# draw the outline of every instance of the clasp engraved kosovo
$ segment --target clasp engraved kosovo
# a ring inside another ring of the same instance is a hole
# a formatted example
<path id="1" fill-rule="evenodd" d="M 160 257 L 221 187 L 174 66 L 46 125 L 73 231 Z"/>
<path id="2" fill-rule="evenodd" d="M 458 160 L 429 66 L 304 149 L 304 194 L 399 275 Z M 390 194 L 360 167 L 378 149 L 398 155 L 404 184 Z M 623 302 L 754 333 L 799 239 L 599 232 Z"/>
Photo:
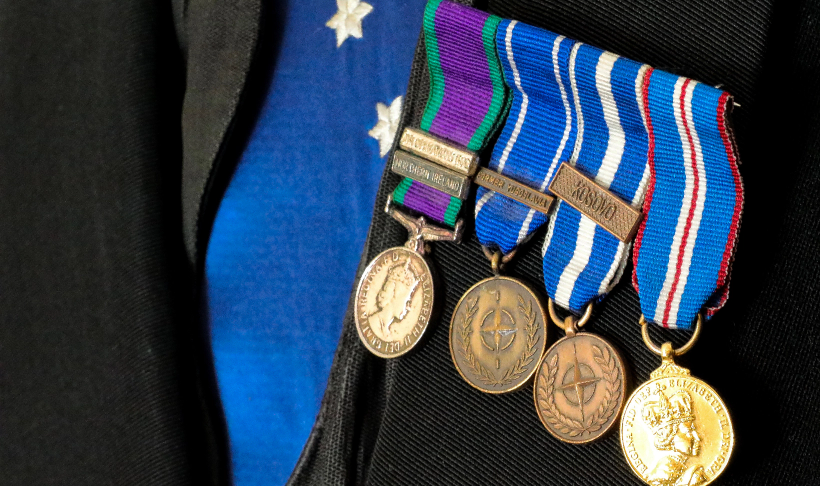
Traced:
<path id="1" fill-rule="evenodd" d="M 641 217 L 641 213 L 582 173 L 570 164 L 564 162 L 559 168 L 549 187 L 551 192 L 620 240 L 624 242 L 630 241 L 637 230 Z"/>

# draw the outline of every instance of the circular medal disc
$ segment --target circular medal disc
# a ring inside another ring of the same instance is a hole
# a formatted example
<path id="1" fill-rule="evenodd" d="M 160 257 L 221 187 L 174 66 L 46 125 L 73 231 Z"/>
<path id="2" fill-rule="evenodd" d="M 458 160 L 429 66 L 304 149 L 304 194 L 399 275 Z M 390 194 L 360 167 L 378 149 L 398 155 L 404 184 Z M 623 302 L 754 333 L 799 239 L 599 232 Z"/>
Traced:
<path id="1" fill-rule="evenodd" d="M 713 482 L 726 467 L 734 446 L 734 432 L 725 404 L 711 387 L 699 379 L 689 376 L 689 371 L 670 362 L 666 363 L 652 374 L 652 379 L 638 388 L 630 397 L 626 405 L 621 422 L 621 446 L 632 469 L 646 484 L 693 485 L 703 486 Z"/>
<path id="2" fill-rule="evenodd" d="M 366 268 L 359 282 L 356 295 L 354 314 L 356 327 L 361 341 L 373 354 L 385 358 L 393 358 L 409 352 L 421 339 L 428 326 L 433 308 L 433 278 L 430 268 L 425 260 L 419 253 L 403 247 L 395 247 L 387 250 L 378 255 Z"/>
<path id="3" fill-rule="evenodd" d="M 526 383 L 534 373 L 544 351 L 546 338 L 545 311 L 538 298 L 529 288 L 517 280 L 508 277 L 496 276 L 482 281 L 471 287 L 458 303 L 453 314 L 450 329 L 450 349 L 452 358 L 459 373 L 470 385 L 484 392 L 498 394 L 513 391 Z"/>
<path id="4" fill-rule="evenodd" d="M 534 390 L 535 407 L 541 422 L 552 435 L 565 442 L 576 444 L 591 442 L 605 435 L 616 423 L 625 402 L 625 382 L 624 363 L 616 349 L 605 339 L 589 333 L 578 333 L 573 336 L 568 336 L 555 343 L 547 352 L 536 375 Z"/>

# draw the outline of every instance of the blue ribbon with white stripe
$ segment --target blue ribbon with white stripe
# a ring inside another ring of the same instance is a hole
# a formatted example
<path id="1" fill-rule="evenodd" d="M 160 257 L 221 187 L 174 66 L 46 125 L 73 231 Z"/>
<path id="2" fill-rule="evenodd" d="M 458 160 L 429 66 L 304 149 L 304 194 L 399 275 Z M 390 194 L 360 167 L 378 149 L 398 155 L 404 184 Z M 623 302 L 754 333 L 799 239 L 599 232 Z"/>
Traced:
<path id="1" fill-rule="evenodd" d="M 575 42 L 547 31 L 515 21 L 503 20 L 497 30 L 496 43 L 506 82 L 513 92 L 511 108 L 505 125 L 491 157 L 489 168 L 528 186 L 545 192 L 561 162 L 567 160 L 571 154 L 576 135 L 576 125 L 568 71 L 566 67 Z M 479 188 L 476 196 L 475 219 L 477 236 L 482 245 L 509 253 L 534 233 L 548 219 L 545 215 L 507 197 L 484 188 Z"/>
<path id="2" fill-rule="evenodd" d="M 578 130 L 570 163 L 597 183 L 637 209 L 642 205 L 649 174 L 647 165 L 648 137 L 642 114 L 644 80 L 649 67 L 585 44 L 579 44 L 570 57 L 568 68 Z M 559 203 L 551 222 L 543 248 L 544 280 L 547 292 L 557 304 L 579 313 L 589 303 L 603 296 L 618 282 L 626 265 L 631 244 L 621 241 L 568 204 Z"/>
<path id="3" fill-rule="evenodd" d="M 645 66 L 538 28 L 512 21 L 504 21 L 498 26 L 497 45 L 506 80 L 513 93 L 512 107 L 489 164 L 490 169 L 545 192 L 560 163 L 567 161 L 618 196 L 640 208 L 648 175 L 646 167 L 647 138 L 640 107 Z M 586 304 L 607 292 L 623 271 L 629 247 L 571 207 L 558 203 L 544 247 L 544 279 L 548 293 L 559 305 L 579 312 Z M 481 244 L 510 252 L 548 220 L 546 216 L 500 194 L 481 188 L 477 192 L 476 231 Z"/>
<path id="4" fill-rule="evenodd" d="M 699 311 L 704 310 L 708 318 L 727 301 L 730 267 L 733 259 L 743 202 L 743 190 L 733 138 L 728 121 L 732 100 L 728 93 L 692 80 L 656 70 L 652 72 L 647 91 L 647 124 L 650 136 L 650 149 L 649 161 L 651 180 L 644 210 L 645 216 L 635 242 L 633 283 L 640 296 L 642 311 L 647 320 L 671 328 L 691 329 Z"/>

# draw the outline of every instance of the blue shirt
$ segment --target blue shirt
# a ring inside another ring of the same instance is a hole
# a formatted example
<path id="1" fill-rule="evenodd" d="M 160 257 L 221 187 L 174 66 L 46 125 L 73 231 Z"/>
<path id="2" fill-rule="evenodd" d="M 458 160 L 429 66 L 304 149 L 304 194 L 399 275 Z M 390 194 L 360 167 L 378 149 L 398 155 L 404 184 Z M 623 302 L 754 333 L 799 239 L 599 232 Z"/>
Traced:
<path id="1" fill-rule="evenodd" d="M 206 260 L 208 314 L 217 379 L 228 428 L 234 483 L 239 486 L 284 484 L 292 471 L 312 427 L 320 405 L 373 208 L 376 191 L 384 165 L 378 141 L 367 134 L 378 124 L 377 102 L 387 107 L 404 92 L 421 23 L 425 0 L 371 2 L 373 8 L 361 20 L 363 38 L 347 37 L 338 49 L 336 32 L 325 25 L 339 9 L 333 1 L 289 2 L 283 36 L 269 90 L 254 131 L 230 183 L 216 217 Z M 342 6 L 357 3 L 339 0 Z"/>

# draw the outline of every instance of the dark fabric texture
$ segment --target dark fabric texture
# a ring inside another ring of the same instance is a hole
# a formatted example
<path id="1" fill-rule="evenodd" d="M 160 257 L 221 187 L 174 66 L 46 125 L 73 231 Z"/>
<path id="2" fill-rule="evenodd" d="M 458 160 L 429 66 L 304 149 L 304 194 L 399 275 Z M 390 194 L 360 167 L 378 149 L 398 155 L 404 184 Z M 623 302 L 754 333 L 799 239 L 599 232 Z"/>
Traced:
<path id="1" fill-rule="evenodd" d="M 115 2 L 13 1 L 0 5 L 0 55 L 4 65 L 0 85 L 0 255 L 0 485 L 165 485 L 227 483 L 227 449 L 205 331 L 197 320 L 194 269 L 197 217 L 215 165 L 228 142 L 242 137 L 228 137 L 256 47 L 260 18 L 260 2 L 123 0 Z"/>
<path id="2" fill-rule="evenodd" d="M 196 473 L 209 484 L 229 484 L 231 479 L 228 436 L 216 381 L 207 323 L 203 321 L 208 305 L 203 295 L 204 262 L 208 238 L 219 203 L 252 129 L 263 101 L 269 77 L 269 68 L 279 41 L 279 22 L 285 5 L 283 1 L 266 8 L 261 0 L 234 2 L 226 0 L 207 0 L 203 1 L 173 0 L 172 12 L 177 44 L 184 73 L 184 91 L 180 109 L 174 115 L 181 128 L 181 184 L 176 195 L 181 204 L 181 234 L 193 285 L 185 289 L 197 305 L 190 315 L 195 324 L 184 337 L 194 353 L 186 357 L 193 369 L 191 384 L 195 394 L 191 397 L 200 407 L 193 421 L 201 439 L 199 444 L 189 442 L 187 446 L 204 459 L 196 465 Z"/>
<path id="3" fill-rule="evenodd" d="M 729 304 L 706 327 L 698 345 L 678 361 L 721 393 L 733 416 L 737 442 L 731 464 L 715 485 L 816 484 L 820 469 L 820 421 L 815 413 L 820 403 L 817 316 L 817 276 L 820 272 L 820 90 L 820 2 L 720 1 L 573 0 L 501 0 L 477 5 L 497 15 L 527 22 L 670 71 L 723 87 L 735 95 L 739 105 L 734 120 L 747 196 Z M 417 352 L 391 361 L 371 356 L 359 342 L 349 310 L 320 415 L 289 485 L 520 484 L 567 485 L 640 485 L 622 456 L 617 432 L 594 444 L 578 447 L 557 442 L 541 425 L 534 410 L 531 386 L 501 397 L 482 394 L 463 382 L 453 367 L 448 346 L 449 321 L 457 300 L 473 283 L 492 274 L 470 227 L 462 244 L 435 243 L 431 258 L 439 274 L 435 295 L 444 305 L 428 340 Z M 590 329 L 618 345 L 632 369 L 633 385 L 644 382 L 661 361 L 644 346 L 637 323 L 640 313 L 637 296 L 626 278 L 596 310 Z M 360 271 L 381 250 L 404 243 L 405 230 L 381 211 L 388 196 L 400 179 L 385 170 Z M 428 85 L 423 42 L 419 44 L 401 126 L 418 126 Z M 540 253 L 543 233 L 520 251 L 508 273 L 542 289 Z M 680 344 L 688 338 L 687 333 L 656 331 L 653 337 Z M 550 331 L 552 340 L 561 333 L 554 326 Z"/>
<path id="4" fill-rule="evenodd" d="M 192 386 L 191 348 L 181 336 L 191 328 L 192 300 L 179 220 L 180 151 L 179 112 L 184 80 L 172 25 L 170 5 L 149 1 L 87 2 L 64 0 L 57 2 L 4 2 L 0 10 L 0 57 L 4 60 L 0 83 L 0 275 L 0 483 L 9 485 L 202 484 L 194 464 L 202 462 L 200 405 Z"/>
<path id="5" fill-rule="evenodd" d="M 186 61 L 186 88 L 181 120 L 183 133 L 182 222 L 186 248 L 192 265 L 199 274 L 203 264 L 204 250 L 219 201 L 256 116 L 261 99 L 260 88 L 264 83 L 266 66 L 258 66 L 253 77 L 249 76 L 254 58 L 261 44 L 259 38 L 263 17 L 261 0 L 234 2 L 215 0 L 196 2 L 177 0 L 175 4 L 175 20 L 181 48 Z M 267 41 L 272 43 L 277 39 L 276 24 L 272 24 L 273 32 L 268 32 Z M 269 56 L 259 55 L 258 60 L 267 66 Z"/>

